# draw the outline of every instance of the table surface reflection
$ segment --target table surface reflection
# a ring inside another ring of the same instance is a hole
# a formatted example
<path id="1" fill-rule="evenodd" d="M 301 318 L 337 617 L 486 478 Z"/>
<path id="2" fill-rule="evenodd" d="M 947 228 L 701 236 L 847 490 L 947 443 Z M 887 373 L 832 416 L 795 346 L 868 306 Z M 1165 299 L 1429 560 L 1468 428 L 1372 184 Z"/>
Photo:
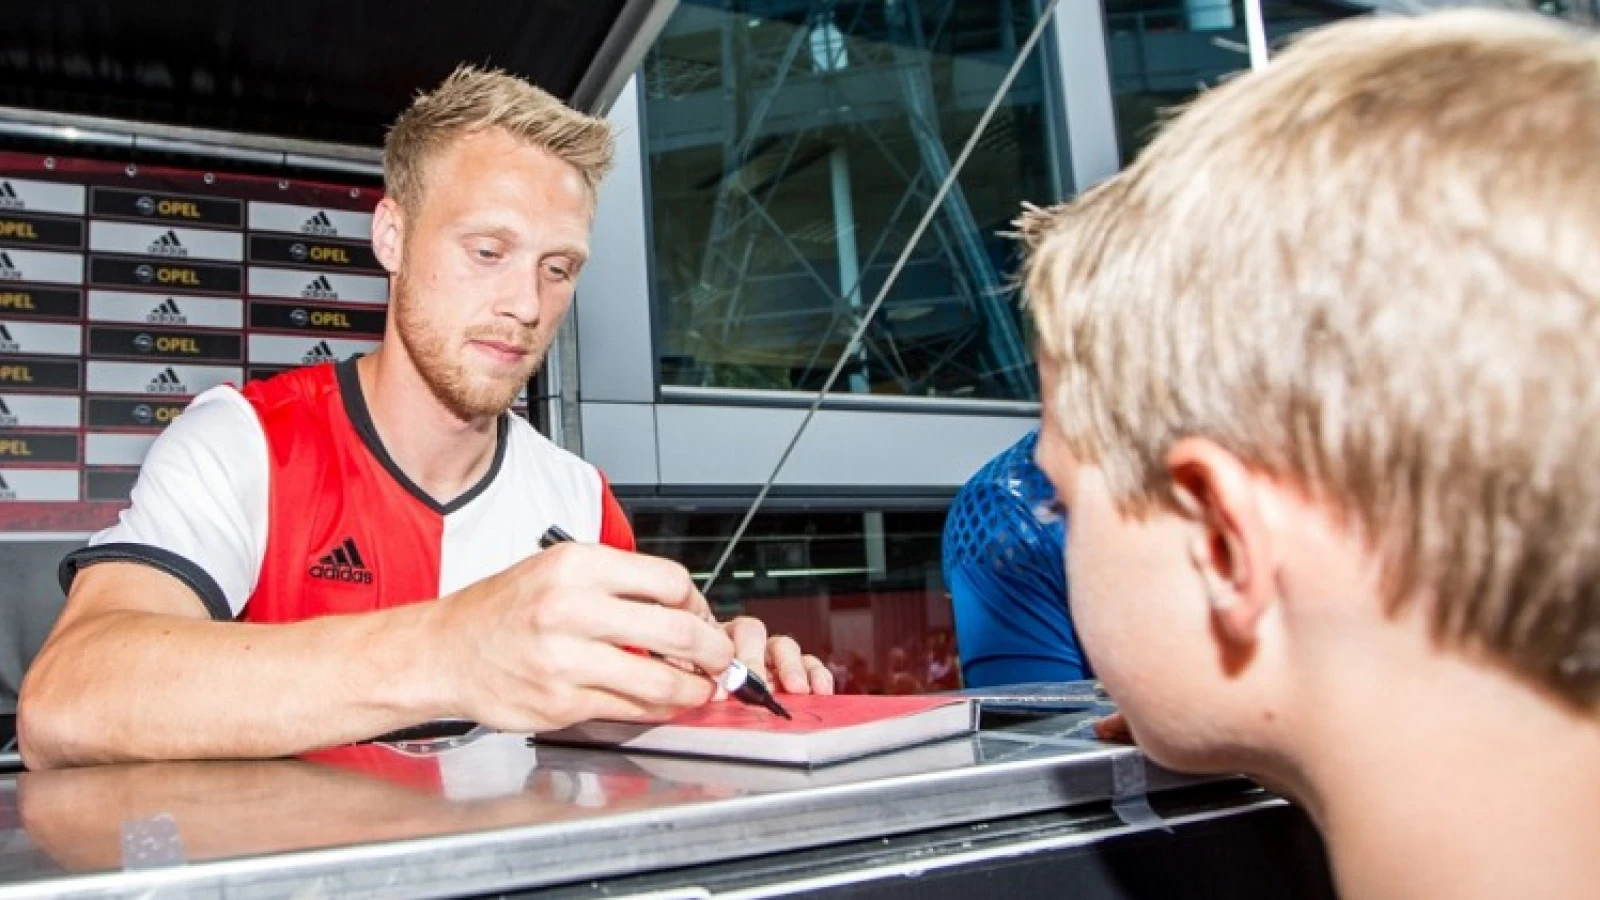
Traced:
<path id="1" fill-rule="evenodd" d="M 0 897 L 144 895 L 165 889 L 198 895 L 265 896 L 289 893 L 424 895 L 547 885 L 819 845 L 1110 799 L 1136 750 L 1087 740 L 1088 724 L 1109 708 L 1090 699 L 1075 711 L 1014 717 L 974 735 L 814 770 L 536 745 L 515 734 L 487 734 L 450 749 L 404 753 L 383 745 L 353 746 L 294 760 L 154 763 L 15 775 L 0 781 Z M 1149 790 L 1193 782 L 1150 767 Z"/>

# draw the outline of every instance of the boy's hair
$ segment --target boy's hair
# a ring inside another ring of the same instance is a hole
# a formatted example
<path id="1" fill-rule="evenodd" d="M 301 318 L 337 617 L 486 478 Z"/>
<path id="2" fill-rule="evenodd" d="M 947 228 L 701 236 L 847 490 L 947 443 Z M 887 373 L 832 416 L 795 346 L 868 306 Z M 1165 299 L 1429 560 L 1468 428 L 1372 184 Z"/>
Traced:
<path id="1" fill-rule="evenodd" d="M 1072 453 L 1099 466 L 1125 514 L 1173 502 L 1162 459 L 1180 436 L 1208 437 L 1262 472 L 1293 481 L 1357 526 L 1383 558 L 1390 602 L 1421 596 L 1437 639 L 1485 651 L 1532 682 L 1587 710 L 1600 706 L 1600 46 L 1589 36 L 1533 16 L 1464 11 L 1412 19 L 1363 19 L 1332 26 L 1303 38 L 1268 67 L 1202 95 L 1125 172 L 1061 208 L 1027 211 L 1019 224 L 1028 255 L 1024 276 L 1043 355 L 1058 366 L 1054 412 Z"/>
<path id="2" fill-rule="evenodd" d="M 498 128 L 567 162 L 578 171 L 593 194 L 612 163 L 614 144 L 612 129 L 606 120 L 577 112 L 537 86 L 503 72 L 461 65 L 433 92 L 419 94 L 410 107 L 400 115 L 386 136 L 383 163 L 386 192 L 411 212 L 425 193 L 424 173 L 429 160 L 460 137 L 489 128 Z"/>

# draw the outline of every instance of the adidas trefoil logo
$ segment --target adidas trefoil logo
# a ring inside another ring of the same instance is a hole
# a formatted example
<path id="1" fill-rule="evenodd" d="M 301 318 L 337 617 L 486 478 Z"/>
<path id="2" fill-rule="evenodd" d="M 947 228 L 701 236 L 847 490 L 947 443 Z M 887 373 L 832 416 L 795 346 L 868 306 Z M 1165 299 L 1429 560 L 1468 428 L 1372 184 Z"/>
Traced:
<path id="1" fill-rule="evenodd" d="M 188 257 L 188 250 L 181 242 L 175 231 L 169 229 L 148 246 L 147 252 L 152 255 L 172 257 Z"/>
<path id="2" fill-rule="evenodd" d="M 174 325 L 182 325 L 187 324 L 187 319 L 173 298 L 169 298 L 164 302 L 152 309 L 146 317 L 146 321 L 153 324 Z"/>
<path id="3" fill-rule="evenodd" d="M 186 394 L 188 389 L 171 366 L 167 367 L 147 384 L 145 392 L 156 394 Z"/>
<path id="4" fill-rule="evenodd" d="M 308 570 L 309 576 L 316 579 L 361 584 L 370 584 L 374 581 L 372 573 L 367 567 L 352 537 L 347 537 L 328 552 L 320 557 Z"/>
<path id="5" fill-rule="evenodd" d="M 301 226 L 302 233 L 321 236 L 338 236 L 338 230 L 324 211 L 318 211 Z"/>
<path id="6" fill-rule="evenodd" d="M 315 364 L 331 362 L 338 360 L 328 344 L 325 340 L 320 341 L 309 350 L 302 359 L 303 364 Z"/>
<path id="7" fill-rule="evenodd" d="M 326 276 L 317 276 L 301 293 L 302 298 L 325 300 L 339 300 L 339 294 Z"/>

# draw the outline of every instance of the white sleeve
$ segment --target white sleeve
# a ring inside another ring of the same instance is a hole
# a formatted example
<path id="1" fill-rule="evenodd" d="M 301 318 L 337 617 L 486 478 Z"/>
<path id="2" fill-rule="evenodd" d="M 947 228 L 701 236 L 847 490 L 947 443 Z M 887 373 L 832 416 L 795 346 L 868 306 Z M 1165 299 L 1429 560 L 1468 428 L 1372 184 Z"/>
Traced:
<path id="1" fill-rule="evenodd" d="M 105 561 L 126 561 L 152 565 L 189 585 L 216 620 L 231 620 L 241 611 L 255 588 L 266 549 L 269 465 L 265 435 L 253 408 L 234 388 L 224 386 L 202 393 L 152 443 L 132 492 L 132 506 L 121 513 L 118 523 L 92 536 L 87 547 L 69 555 L 61 564 L 60 578 L 65 591 L 80 568 Z"/>

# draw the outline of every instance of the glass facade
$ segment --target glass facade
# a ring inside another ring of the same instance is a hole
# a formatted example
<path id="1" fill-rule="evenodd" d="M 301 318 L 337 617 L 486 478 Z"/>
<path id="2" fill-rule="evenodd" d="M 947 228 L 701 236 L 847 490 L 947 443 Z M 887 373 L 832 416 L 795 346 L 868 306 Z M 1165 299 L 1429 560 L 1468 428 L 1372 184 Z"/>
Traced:
<path id="1" fill-rule="evenodd" d="M 789 635 L 829 665 L 841 692 L 901 694 L 953 689 L 961 685 L 949 599 L 940 574 L 939 547 L 945 516 L 941 509 L 917 511 L 773 512 L 758 515 L 708 596 L 719 618 L 748 614 L 763 620 L 772 633 Z M 641 551 L 679 560 L 703 583 L 742 517 L 740 512 L 682 512 L 638 511 L 633 518 Z"/>
<path id="2" fill-rule="evenodd" d="M 894 264 L 1039 17 L 1034 0 L 755 0 L 690 0 L 680 5 L 643 65 L 645 141 L 651 209 L 656 357 L 661 385 L 806 391 L 819 389 L 867 307 L 882 290 Z M 1025 199 L 1045 203 L 1069 194 L 1041 53 L 1034 50 L 898 279 L 834 390 L 889 395 L 1032 400 L 1037 391 L 1019 311 L 1010 288 L 1016 252 L 1004 233 Z"/>
<path id="3" fill-rule="evenodd" d="M 1243 0 L 1105 0 L 1107 41 L 1120 148 L 1124 162 L 1131 161 L 1153 136 L 1165 112 L 1233 74 L 1250 68 Z M 1262 9 L 1270 45 L 1303 29 L 1360 13 L 1369 8 L 1347 0 L 1263 0 Z"/>

